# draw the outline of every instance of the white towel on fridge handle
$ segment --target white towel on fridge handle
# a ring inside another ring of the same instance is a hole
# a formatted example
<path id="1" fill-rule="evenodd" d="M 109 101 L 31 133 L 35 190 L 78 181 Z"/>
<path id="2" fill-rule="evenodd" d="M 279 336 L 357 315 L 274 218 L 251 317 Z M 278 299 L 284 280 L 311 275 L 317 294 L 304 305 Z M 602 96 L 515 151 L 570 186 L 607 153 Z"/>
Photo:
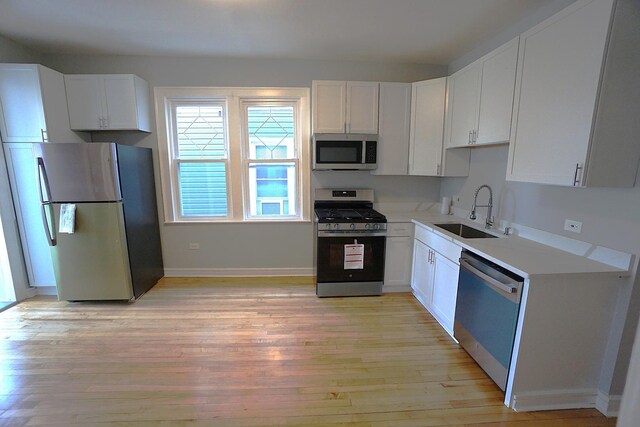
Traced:
<path id="1" fill-rule="evenodd" d="M 364 244 L 358 244 L 356 239 L 355 244 L 348 244 L 344 245 L 344 270 L 353 269 L 364 269 Z"/>

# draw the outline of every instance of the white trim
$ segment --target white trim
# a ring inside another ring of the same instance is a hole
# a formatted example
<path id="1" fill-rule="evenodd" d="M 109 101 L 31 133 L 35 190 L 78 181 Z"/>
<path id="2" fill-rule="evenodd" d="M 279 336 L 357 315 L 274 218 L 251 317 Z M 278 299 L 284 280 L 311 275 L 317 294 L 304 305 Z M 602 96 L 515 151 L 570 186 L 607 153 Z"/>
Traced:
<path id="1" fill-rule="evenodd" d="M 38 286 L 38 287 L 31 288 L 35 290 L 34 295 L 48 295 L 57 296 L 57 287 L 55 286 Z"/>
<path id="2" fill-rule="evenodd" d="M 551 410 L 570 409 L 595 408 L 598 391 L 594 389 L 575 389 L 571 390 L 556 390 L 550 391 L 530 392 L 514 394 L 511 403 L 510 407 L 516 411 L 532 411 Z"/>
<path id="3" fill-rule="evenodd" d="M 622 398 L 622 395 L 607 395 L 599 391 L 596 398 L 595 408 L 607 417 L 616 417 L 619 415 Z"/>
<path id="4" fill-rule="evenodd" d="M 308 221 L 310 217 L 310 160 L 310 122 L 309 118 L 310 92 L 309 88 L 221 87 L 156 87 L 154 89 L 160 171 L 164 216 L 165 223 L 182 222 L 225 222 L 231 220 L 235 222 L 252 222 L 252 218 L 243 218 L 243 199 L 242 178 L 240 120 L 240 106 L 243 99 L 258 101 L 263 99 L 286 102 L 294 101 L 298 104 L 297 121 L 299 127 L 298 166 L 298 210 L 295 218 L 289 217 L 277 218 L 278 222 Z M 230 190 L 228 196 L 228 217 L 219 221 L 215 218 L 206 219 L 182 220 L 176 215 L 177 200 L 172 177 L 171 162 L 172 157 L 168 136 L 172 131 L 170 102 L 183 98 L 188 100 L 222 98 L 227 99 L 227 134 L 229 157 L 228 186 Z"/>
<path id="5" fill-rule="evenodd" d="M 164 273 L 166 277 L 256 277 L 263 276 L 267 277 L 282 276 L 314 276 L 313 268 L 165 268 Z"/>

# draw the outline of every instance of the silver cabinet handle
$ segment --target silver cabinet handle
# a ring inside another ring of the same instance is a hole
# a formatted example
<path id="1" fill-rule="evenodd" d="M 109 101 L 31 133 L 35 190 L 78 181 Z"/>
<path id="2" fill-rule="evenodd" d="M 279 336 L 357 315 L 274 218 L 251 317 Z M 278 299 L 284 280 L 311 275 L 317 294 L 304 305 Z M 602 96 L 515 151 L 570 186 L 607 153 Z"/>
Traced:
<path id="1" fill-rule="evenodd" d="M 460 258 L 460 267 L 464 268 L 480 278 L 488 285 L 506 293 L 516 293 L 518 290 L 518 288 L 514 286 L 500 282 L 486 274 L 474 267 L 463 258 Z"/>
<path id="2" fill-rule="evenodd" d="M 577 186 L 580 185 L 581 178 L 578 177 L 578 173 L 583 169 L 583 167 L 581 163 L 576 163 L 576 165 L 574 175 L 574 179 L 573 186 Z"/>
<path id="3" fill-rule="evenodd" d="M 437 164 L 437 170 L 436 174 L 439 175 L 441 174 L 441 164 Z"/>
<path id="4" fill-rule="evenodd" d="M 48 210 L 49 214 L 53 221 L 55 221 L 53 206 L 49 200 L 45 200 L 44 194 L 42 190 L 42 186 L 44 182 L 47 198 L 50 194 L 50 188 L 45 166 L 42 158 L 38 156 L 37 160 L 38 182 L 38 187 L 41 204 L 41 212 L 46 235 L 48 241 L 50 246 L 57 246 L 57 239 L 55 225 L 51 228 L 50 226 L 46 211 Z"/>
<path id="5" fill-rule="evenodd" d="M 45 136 L 47 132 L 46 130 L 41 128 L 41 138 L 43 143 L 46 142 L 48 142 L 48 138 L 49 137 Z"/>
<path id="6" fill-rule="evenodd" d="M 468 136 L 468 143 L 469 145 L 472 144 L 472 132 L 470 129 Z"/>
<path id="7" fill-rule="evenodd" d="M 476 144 L 477 143 L 478 131 L 479 130 L 473 130 L 473 144 Z"/>

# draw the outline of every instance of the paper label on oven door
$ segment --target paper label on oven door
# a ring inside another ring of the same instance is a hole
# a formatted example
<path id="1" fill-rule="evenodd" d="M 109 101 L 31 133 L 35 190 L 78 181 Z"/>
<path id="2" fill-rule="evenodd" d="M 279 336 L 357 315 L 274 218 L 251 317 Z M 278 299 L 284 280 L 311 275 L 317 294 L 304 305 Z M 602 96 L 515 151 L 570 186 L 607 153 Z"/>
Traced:
<path id="1" fill-rule="evenodd" d="M 348 244 L 344 246 L 344 270 L 355 269 L 364 269 L 364 244 Z"/>

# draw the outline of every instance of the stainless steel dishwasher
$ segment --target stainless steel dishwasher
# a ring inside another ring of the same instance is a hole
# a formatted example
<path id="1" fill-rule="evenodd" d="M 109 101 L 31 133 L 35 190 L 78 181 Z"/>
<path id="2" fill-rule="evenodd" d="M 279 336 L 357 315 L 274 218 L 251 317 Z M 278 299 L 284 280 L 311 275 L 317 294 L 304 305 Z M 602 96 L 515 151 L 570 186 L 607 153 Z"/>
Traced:
<path id="1" fill-rule="evenodd" d="M 506 386 L 508 373 L 515 336 L 524 279 L 500 266 L 473 253 L 465 250 L 461 255 L 457 298 L 454 325 L 454 336 L 462 346 L 504 392 Z"/>

